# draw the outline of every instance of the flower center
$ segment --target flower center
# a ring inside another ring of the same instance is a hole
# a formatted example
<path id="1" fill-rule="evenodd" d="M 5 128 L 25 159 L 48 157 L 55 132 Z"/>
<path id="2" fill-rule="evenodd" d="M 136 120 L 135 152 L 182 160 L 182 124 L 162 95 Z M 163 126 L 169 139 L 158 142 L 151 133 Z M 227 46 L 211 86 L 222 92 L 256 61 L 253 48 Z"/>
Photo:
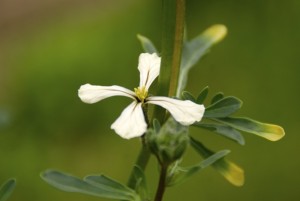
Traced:
<path id="1" fill-rule="evenodd" d="M 148 96 L 148 92 L 144 86 L 142 87 L 134 88 L 135 93 L 138 99 L 142 102 L 144 102 L 144 101 L 147 97 Z"/>

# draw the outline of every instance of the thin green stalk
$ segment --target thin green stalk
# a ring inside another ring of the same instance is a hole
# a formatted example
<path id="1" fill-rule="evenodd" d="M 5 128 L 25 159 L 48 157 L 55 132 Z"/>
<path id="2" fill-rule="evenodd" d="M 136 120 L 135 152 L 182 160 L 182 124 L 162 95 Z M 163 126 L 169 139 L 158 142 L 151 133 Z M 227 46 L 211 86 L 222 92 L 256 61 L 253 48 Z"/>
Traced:
<path id="1" fill-rule="evenodd" d="M 150 151 L 147 146 L 143 143 L 139 154 L 138 156 L 135 164 L 141 168 L 142 170 L 146 170 L 145 169 L 147 165 L 151 155 Z M 136 179 L 134 175 L 134 169 L 132 169 L 131 174 L 128 181 L 128 187 L 135 189 L 136 185 Z"/>
<path id="2" fill-rule="evenodd" d="M 162 201 L 166 186 L 166 179 L 167 175 L 168 165 L 161 165 L 161 168 L 159 181 L 156 193 L 155 200 L 153 201 Z"/>
<path id="3" fill-rule="evenodd" d="M 162 48 L 161 55 L 162 59 L 161 63 L 160 74 L 158 80 L 158 84 L 157 95 L 162 96 L 167 96 L 171 97 L 176 95 L 177 86 L 180 67 L 182 45 L 184 32 L 185 5 L 185 0 L 163 0 L 163 5 L 162 44 Z M 162 123 L 164 122 L 166 111 L 160 107 L 156 107 L 154 111 L 154 118 L 156 118 Z"/>

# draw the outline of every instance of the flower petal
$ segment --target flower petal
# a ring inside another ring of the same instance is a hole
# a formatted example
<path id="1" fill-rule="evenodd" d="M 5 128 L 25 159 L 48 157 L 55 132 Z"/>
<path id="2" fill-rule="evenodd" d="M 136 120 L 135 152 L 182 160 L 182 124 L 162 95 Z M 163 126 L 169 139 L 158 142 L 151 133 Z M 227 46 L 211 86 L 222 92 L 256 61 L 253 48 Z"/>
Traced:
<path id="1" fill-rule="evenodd" d="M 125 108 L 117 120 L 111 125 L 111 129 L 114 129 L 117 134 L 123 138 L 128 139 L 141 136 L 145 133 L 147 129 L 147 125 L 145 121 L 145 119 L 142 108 L 142 103 L 138 103 L 135 101 Z"/>
<path id="2" fill-rule="evenodd" d="M 139 60 L 138 69 L 140 72 L 140 82 L 139 87 L 145 87 L 147 91 L 154 80 L 159 74 L 160 68 L 161 58 L 156 55 L 158 54 L 154 53 L 152 54 L 146 53 L 142 53 L 141 55 L 140 53 Z"/>
<path id="3" fill-rule="evenodd" d="M 166 97 L 162 97 L 156 96 L 158 97 L 153 96 L 155 97 L 148 97 L 147 99 L 147 103 L 158 105 L 168 110 L 177 122 L 181 123 L 183 125 L 190 125 L 201 120 L 203 116 L 205 109 L 203 105 L 200 105 L 193 102 L 189 100 L 179 100 Z"/>
<path id="4" fill-rule="evenodd" d="M 116 85 L 112 86 L 98 86 L 87 84 L 85 84 L 80 87 L 78 91 L 78 95 L 83 102 L 91 104 L 102 100 L 109 97 L 114 96 L 125 96 L 135 99 L 135 93 L 123 87 L 117 86 Z"/>

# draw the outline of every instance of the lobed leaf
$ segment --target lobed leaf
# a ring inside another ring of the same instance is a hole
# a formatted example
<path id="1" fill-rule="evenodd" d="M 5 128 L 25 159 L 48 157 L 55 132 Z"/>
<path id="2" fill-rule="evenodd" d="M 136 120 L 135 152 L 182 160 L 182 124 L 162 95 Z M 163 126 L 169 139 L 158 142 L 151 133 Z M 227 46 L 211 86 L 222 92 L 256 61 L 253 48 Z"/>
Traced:
<path id="1" fill-rule="evenodd" d="M 177 90 L 176 96 L 179 96 L 181 92 L 185 87 L 187 82 L 188 74 L 188 73 L 192 66 L 194 66 L 208 51 L 213 45 L 219 42 L 224 38 L 227 33 L 227 28 L 223 25 L 213 25 L 198 36 L 190 41 L 183 44 L 182 56 L 181 61 L 180 71 Z"/>
<path id="2" fill-rule="evenodd" d="M 150 200 L 150 198 L 149 194 L 146 180 L 146 176 L 145 176 L 144 172 L 139 166 L 135 165 L 133 171 L 136 182 L 136 187 L 135 189 L 140 196 L 142 200 Z"/>
<path id="3" fill-rule="evenodd" d="M 0 201 L 5 201 L 9 198 L 13 191 L 16 185 L 16 180 L 14 179 L 10 179 L 4 183 L 0 188 Z"/>
<path id="4" fill-rule="evenodd" d="M 209 88 L 207 85 L 203 90 L 202 88 L 202 90 L 198 96 L 196 102 L 199 104 L 203 104 L 203 103 L 206 98 L 208 94 Z"/>
<path id="5" fill-rule="evenodd" d="M 222 98 L 222 99 L 214 103 L 206 108 L 204 115 L 204 117 L 211 118 L 219 118 L 226 117 L 232 114 L 242 107 L 242 101 L 239 99 L 235 97 L 231 96 L 228 97 Z"/>
<path id="6" fill-rule="evenodd" d="M 151 40 L 146 37 L 142 35 L 138 34 L 137 37 L 141 43 L 143 50 L 148 53 L 157 53 L 158 55 L 158 52 L 155 46 L 152 42 Z"/>
<path id="7" fill-rule="evenodd" d="M 224 176 L 224 178 L 232 184 L 236 186 L 243 186 L 244 184 L 245 179 L 244 174 L 244 170 L 240 167 L 234 163 L 230 161 L 223 158 L 213 164 L 213 166 L 220 174 Z"/>
<path id="8" fill-rule="evenodd" d="M 161 128 L 160 122 L 156 119 L 154 119 L 153 122 L 153 126 L 155 133 L 159 133 L 159 132 Z"/>
<path id="9" fill-rule="evenodd" d="M 177 172 L 167 184 L 168 186 L 172 186 L 180 184 L 185 181 L 189 178 L 197 173 L 201 170 L 216 162 L 222 158 L 230 152 L 229 150 L 223 150 L 216 153 L 205 159 L 199 163 L 193 166 L 185 168 L 179 167 L 177 167 Z"/>
<path id="10" fill-rule="evenodd" d="M 126 186 L 104 175 L 89 175 L 83 179 L 84 181 L 94 186 L 96 186 L 102 189 L 106 189 L 108 191 L 113 191 L 117 192 L 126 193 L 129 195 L 133 195 L 135 193 L 133 190 Z"/>
<path id="11" fill-rule="evenodd" d="M 192 125 L 198 127 L 205 129 L 215 132 L 236 142 L 242 145 L 246 144 L 245 143 L 244 137 L 242 136 L 240 132 L 239 132 L 235 129 L 229 126 L 225 125 L 216 124 L 208 123 L 196 123 Z"/>
<path id="12" fill-rule="evenodd" d="M 232 184 L 236 186 L 242 186 L 244 183 L 244 170 L 234 163 L 224 158 L 219 159 L 219 160 L 212 164 L 212 167 L 218 171 L 224 178 Z M 215 153 L 207 148 L 200 142 L 192 138 L 191 139 L 191 144 L 192 146 L 202 157 L 207 158 L 215 154 Z"/>
<path id="13" fill-rule="evenodd" d="M 238 117 L 232 118 L 234 117 L 227 117 L 225 118 L 220 118 L 214 119 L 217 121 L 225 124 L 230 126 L 234 128 L 245 132 L 254 134 L 267 139 L 271 141 L 276 141 L 281 139 L 285 134 L 285 133 L 283 128 L 277 125 L 264 123 L 253 120 L 249 118 Z"/>
<path id="14" fill-rule="evenodd" d="M 218 101 L 224 98 L 224 94 L 221 92 L 217 93 L 213 98 L 212 97 L 211 104 L 213 104 Z"/>
<path id="15" fill-rule="evenodd" d="M 182 94 L 182 98 L 185 100 L 189 100 L 193 102 L 196 102 L 196 100 L 193 96 L 192 94 L 187 91 L 183 91 Z"/>
<path id="16" fill-rule="evenodd" d="M 122 185 L 106 177 L 101 177 L 102 181 L 98 183 L 92 179 L 85 179 L 89 181 L 88 182 L 75 177 L 58 171 L 52 170 L 48 170 L 41 174 L 42 179 L 51 185 L 61 190 L 68 192 L 74 192 L 86 194 L 100 197 L 105 198 L 125 200 L 134 200 L 132 201 L 138 200 L 137 195 L 133 192 L 125 188 L 125 190 Z"/>

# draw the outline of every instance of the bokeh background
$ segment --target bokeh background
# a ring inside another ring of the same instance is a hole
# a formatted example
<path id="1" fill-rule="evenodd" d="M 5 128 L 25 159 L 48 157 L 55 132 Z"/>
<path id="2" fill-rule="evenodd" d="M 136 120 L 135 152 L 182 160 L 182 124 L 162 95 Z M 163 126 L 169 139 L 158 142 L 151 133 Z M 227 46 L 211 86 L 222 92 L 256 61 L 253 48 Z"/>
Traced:
<path id="1" fill-rule="evenodd" d="M 161 32 L 161 0 L 84 0 L 27 0 L 0 0 L 0 184 L 11 177 L 17 178 L 17 187 L 9 200 L 13 201 L 106 200 L 78 194 L 66 193 L 55 189 L 40 179 L 39 173 L 48 168 L 58 169 L 81 177 L 93 173 L 104 173 L 125 183 L 141 144 L 137 138 L 129 141 L 120 138 L 110 130 L 110 125 L 119 115 L 130 100 L 120 97 L 105 100 L 98 104 L 88 105 L 81 102 L 77 96 L 79 85 L 87 83 L 106 85 L 117 84 L 132 89 L 138 85 L 137 57 L 142 50 L 136 37 L 137 33 L 149 36 L 159 48 Z M 215 151 L 228 148 L 233 152 L 227 157 L 244 168 L 246 175 L 246 184 L 240 188 L 232 186 L 210 167 L 182 185 L 167 190 L 165 200 L 242 201 L 280 201 L 284 200 L 295 201 L 300 200 L 300 183 L 299 136 L 300 36 L 300 1 L 296 0 L 279 1 L 255 0 L 215 0 L 207 1 L 187 0 L 187 27 L 189 38 L 194 37 L 212 24 L 221 23 L 228 27 L 229 33 L 225 40 L 216 46 L 192 71 L 187 89 L 196 95 L 207 84 L 210 88 L 210 97 L 217 92 L 222 91 L 227 95 L 234 95 L 244 100 L 244 105 L 239 115 L 248 116 L 261 121 L 279 124 L 285 128 L 287 135 L 281 141 L 271 142 L 245 133 L 246 145 L 240 146 L 212 133 L 192 129 L 191 133 Z M 157 166 L 153 158 L 146 172 L 153 195 L 157 179 Z M 201 160 L 192 150 L 188 150 L 184 163 L 188 165 Z"/>

